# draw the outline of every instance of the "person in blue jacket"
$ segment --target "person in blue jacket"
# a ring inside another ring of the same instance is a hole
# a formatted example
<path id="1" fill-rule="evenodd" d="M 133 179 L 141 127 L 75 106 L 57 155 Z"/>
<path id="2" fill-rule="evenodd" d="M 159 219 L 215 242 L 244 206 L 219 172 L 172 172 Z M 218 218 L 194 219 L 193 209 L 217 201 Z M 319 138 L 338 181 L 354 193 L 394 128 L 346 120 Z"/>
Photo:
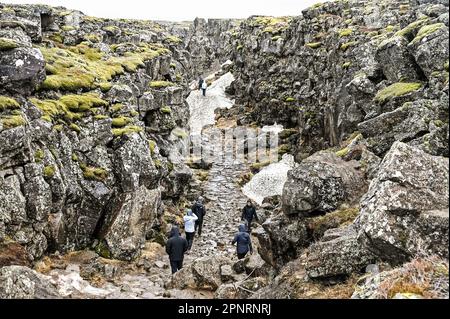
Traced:
<path id="1" fill-rule="evenodd" d="M 244 259 L 247 254 L 250 250 L 251 255 L 253 252 L 252 244 L 251 242 L 251 238 L 244 224 L 239 225 L 239 231 L 235 236 L 232 242 L 232 245 L 237 244 L 237 253 L 238 259 Z"/>

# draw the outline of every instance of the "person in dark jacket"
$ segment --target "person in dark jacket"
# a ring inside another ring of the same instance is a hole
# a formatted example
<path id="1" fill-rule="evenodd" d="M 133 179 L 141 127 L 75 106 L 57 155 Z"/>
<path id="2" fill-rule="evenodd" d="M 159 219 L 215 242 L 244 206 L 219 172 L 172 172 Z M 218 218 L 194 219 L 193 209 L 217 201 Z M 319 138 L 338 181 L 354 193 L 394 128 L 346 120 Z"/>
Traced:
<path id="1" fill-rule="evenodd" d="M 251 200 L 248 200 L 246 206 L 243 208 L 242 213 L 241 220 L 244 221 L 247 225 L 247 229 L 250 234 L 251 232 L 251 224 L 253 220 L 253 219 L 258 220 L 258 217 L 256 213 L 256 209 Z"/>
<path id="2" fill-rule="evenodd" d="M 173 274 L 182 269 L 183 265 L 184 254 L 188 249 L 188 243 L 186 239 L 180 236 L 180 232 L 178 226 L 173 226 L 170 235 L 171 236 L 166 244 L 166 251 L 169 256 L 170 263 Z"/>
<path id="3" fill-rule="evenodd" d="M 192 211 L 197 217 L 198 218 L 195 223 L 195 230 L 196 232 L 198 228 L 198 235 L 201 236 L 203 223 L 203 219 L 206 214 L 206 209 L 203 203 L 204 201 L 203 197 L 200 196 L 194 204 L 191 209 Z"/>
<path id="4" fill-rule="evenodd" d="M 198 89 L 201 90 L 202 88 L 202 86 L 204 81 L 200 76 L 198 84 Z"/>
<path id="5" fill-rule="evenodd" d="M 249 250 L 252 255 L 253 251 L 251 240 L 249 233 L 248 233 L 245 225 L 241 224 L 239 227 L 239 231 L 235 236 L 232 242 L 233 246 L 236 242 L 237 244 L 237 253 L 238 259 L 243 259 L 248 254 Z"/>

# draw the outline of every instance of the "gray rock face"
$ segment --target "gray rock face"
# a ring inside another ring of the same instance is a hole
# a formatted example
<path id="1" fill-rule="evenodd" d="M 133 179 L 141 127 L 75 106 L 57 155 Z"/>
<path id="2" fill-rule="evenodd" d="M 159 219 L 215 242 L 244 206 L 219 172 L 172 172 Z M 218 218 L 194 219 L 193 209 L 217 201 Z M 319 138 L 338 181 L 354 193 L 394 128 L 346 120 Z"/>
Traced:
<path id="1" fill-rule="evenodd" d="M 261 245 L 259 252 L 262 258 L 269 264 L 277 268 L 290 260 L 296 258 L 299 254 L 309 243 L 305 221 L 301 218 L 294 217 L 290 218 L 283 214 L 280 214 L 267 220 L 262 225 L 263 229 L 258 229 L 255 233 Z"/>
<path id="2" fill-rule="evenodd" d="M 432 76 L 433 72 L 444 70 L 445 63 L 448 62 L 449 52 L 449 27 L 442 23 L 438 23 L 423 27 L 419 30 L 415 39 L 409 44 L 409 48 L 418 64 L 428 78 Z"/>
<path id="3" fill-rule="evenodd" d="M 408 50 L 408 40 L 402 36 L 396 36 L 382 43 L 378 49 L 376 54 L 376 58 L 378 62 L 382 67 L 385 75 L 390 82 L 398 82 L 404 79 L 413 80 L 420 79 L 420 75 L 418 72 L 414 58 Z"/>
<path id="4" fill-rule="evenodd" d="M 11 266 L 0 268 L 0 298 L 5 299 L 43 299 L 62 298 L 58 293 L 57 289 L 50 281 L 50 277 L 44 276 L 26 267 L 20 266 Z"/>
<path id="5" fill-rule="evenodd" d="M 420 101 L 408 102 L 401 107 L 391 112 L 384 113 L 377 117 L 363 122 L 358 125 L 359 130 L 368 139 L 368 143 L 374 152 L 379 155 L 387 152 L 395 141 L 399 141 L 412 144 L 419 142 L 424 135 L 439 128 L 435 127 L 435 123 L 441 123 L 444 125 L 443 121 L 438 120 L 439 116 L 440 103 L 432 100 L 418 100 Z"/>
<path id="6" fill-rule="evenodd" d="M 19 94 L 28 95 L 45 79 L 45 61 L 40 51 L 35 48 L 28 48 L 24 47 L 2 52 L 0 56 L 0 92 L 19 93 Z"/>
<path id="7" fill-rule="evenodd" d="M 106 234 L 104 238 L 113 258 L 124 260 L 131 260 L 137 257 L 141 247 L 145 242 L 145 238 L 146 230 L 152 226 L 152 223 L 156 221 L 159 207 L 161 202 L 159 189 L 150 190 L 143 186 L 131 193 L 124 193 L 113 199 L 112 206 L 112 210 L 109 216 L 103 231 Z"/>
<path id="8" fill-rule="evenodd" d="M 322 152 L 314 155 L 303 161 L 299 166 L 288 173 L 288 179 L 284 187 L 282 198 L 284 212 L 289 215 L 298 214 L 302 216 L 307 216 L 311 213 L 316 212 L 327 212 L 337 209 L 339 205 L 345 202 L 351 202 L 359 199 L 366 187 L 364 178 L 354 167 L 351 162 L 346 162 L 332 153 Z"/>
<path id="9" fill-rule="evenodd" d="M 448 175 L 449 165 L 448 158 L 431 156 L 417 149 L 396 141 L 383 160 L 376 178 L 372 182 L 368 192 L 361 201 L 361 214 L 356 223 L 358 231 L 358 240 L 379 257 L 394 263 L 400 263 L 411 257 L 424 252 L 433 253 L 448 258 L 448 229 L 449 225 L 448 212 Z"/>
<path id="10" fill-rule="evenodd" d="M 189 54 L 178 45 L 170 45 L 164 41 L 170 34 L 166 25 L 155 31 L 152 23 L 90 19 L 80 12 L 37 5 L 1 5 L 0 11 L 0 239 L 10 238 L 25 248 L 30 259 L 37 259 L 47 252 L 62 252 L 90 247 L 95 243 L 100 243 L 95 249 L 106 257 L 130 260 L 138 256 L 147 234 L 157 236 L 161 222 L 161 191 L 169 184 L 173 186 L 164 193 L 176 201 L 184 192 L 193 174 L 185 166 L 172 163 L 168 153 L 178 142 L 170 134 L 175 126 L 185 129 L 190 114 L 184 100 L 188 90 L 187 83 L 190 76 Z M 164 80 L 171 82 L 156 89 L 150 88 L 150 82 L 159 83 Z M 140 55 L 146 47 L 146 56 Z M 58 55 L 52 56 L 55 50 L 59 50 Z M 119 62 L 125 56 L 131 58 Z"/>
<path id="11" fill-rule="evenodd" d="M 355 272 L 359 272 L 362 270 L 375 259 L 374 255 L 357 241 L 357 233 L 352 225 L 329 233 L 327 231 L 322 240 L 310 246 L 306 266 L 307 273 L 310 278 L 322 278 L 344 276 L 349 275 Z"/>

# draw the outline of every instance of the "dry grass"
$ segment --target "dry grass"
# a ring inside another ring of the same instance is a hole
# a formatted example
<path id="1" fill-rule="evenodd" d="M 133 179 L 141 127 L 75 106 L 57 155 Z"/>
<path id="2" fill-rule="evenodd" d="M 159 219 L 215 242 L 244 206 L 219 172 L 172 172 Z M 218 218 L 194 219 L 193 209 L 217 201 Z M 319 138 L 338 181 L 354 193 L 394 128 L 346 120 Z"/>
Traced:
<path id="1" fill-rule="evenodd" d="M 449 294 L 449 268 L 448 261 L 435 256 L 429 256 L 427 257 L 418 257 L 400 267 L 389 272 L 382 280 L 377 293 L 380 298 L 392 298 L 398 293 L 412 293 L 420 295 L 425 298 L 429 299 L 444 298 L 448 298 Z"/>

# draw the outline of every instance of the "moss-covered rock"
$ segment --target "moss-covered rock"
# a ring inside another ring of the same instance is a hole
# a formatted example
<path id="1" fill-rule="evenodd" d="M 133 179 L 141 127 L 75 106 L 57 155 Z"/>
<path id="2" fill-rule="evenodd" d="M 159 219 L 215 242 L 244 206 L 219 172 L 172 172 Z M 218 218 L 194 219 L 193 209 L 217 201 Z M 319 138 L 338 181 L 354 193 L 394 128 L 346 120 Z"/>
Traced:
<path id="1" fill-rule="evenodd" d="M 52 165 L 48 165 L 50 166 L 45 166 L 43 170 L 43 175 L 48 178 L 49 178 L 53 177 L 56 171 L 55 167 Z"/>
<path id="2" fill-rule="evenodd" d="M 149 83 L 149 87 L 152 88 L 158 89 L 163 88 L 174 86 L 174 83 L 167 81 L 152 81 Z"/>
<path id="3" fill-rule="evenodd" d="M 422 87 L 422 83 L 409 83 L 399 82 L 391 85 L 381 90 L 377 93 L 375 97 L 375 101 L 379 103 L 384 103 L 388 101 L 393 98 L 402 96 L 407 94 L 418 90 Z"/>
<path id="4" fill-rule="evenodd" d="M 0 96 L 0 111 L 15 109 L 21 108 L 18 102 L 14 99 L 9 97 L 4 96 Z"/>
<path id="5" fill-rule="evenodd" d="M 19 46 L 17 42 L 11 39 L 5 38 L 0 37 L 0 51 L 4 51 L 14 49 L 18 47 L 20 47 Z"/>
<path id="6" fill-rule="evenodd" d="M 2 121 L 3 128 L 8 129 L 16 127 L 25 125 L 26 124 L 26 120 L 24 119 L 22 115 L 12 115 L 10 116 L 6 116 L 1 118 L 1 123 Z"/>

